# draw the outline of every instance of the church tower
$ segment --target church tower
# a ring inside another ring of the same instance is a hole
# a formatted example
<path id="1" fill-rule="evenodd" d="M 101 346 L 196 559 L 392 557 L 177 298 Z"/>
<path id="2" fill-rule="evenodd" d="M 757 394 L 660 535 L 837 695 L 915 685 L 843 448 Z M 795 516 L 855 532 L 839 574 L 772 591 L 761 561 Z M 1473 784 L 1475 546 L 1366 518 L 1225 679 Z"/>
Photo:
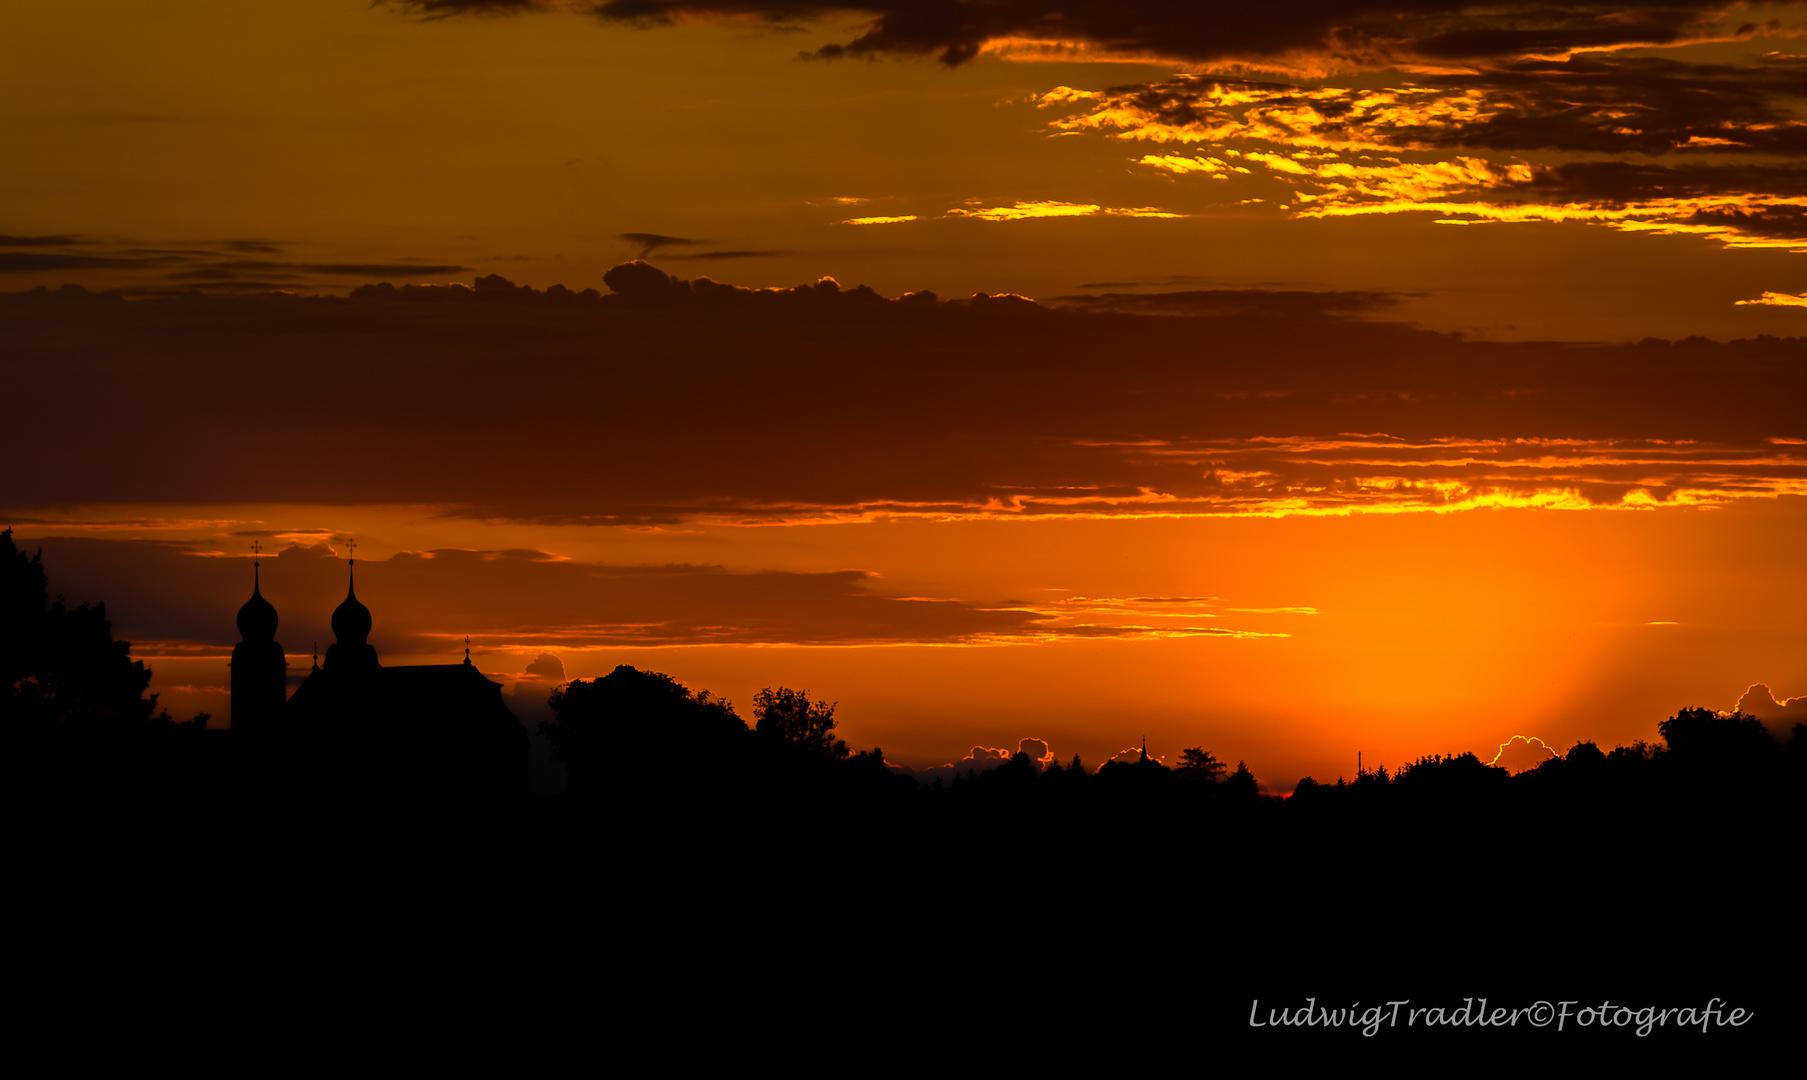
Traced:
<path id="1" fill-rule="evenodd" d="M 297 782 L 336 797 L 409 800 L 425 804 L 479 800 L 513 800 L 525 797 L 529 741 L 525 726 L 505 707 L 500 684 L 484 677 L 467 657 L 462 664 L 382 666 L 368 639 L 372 626 L 371 612 L 355 595 L 355 563 L 348 560 L 348 594 L 330 616 L 335 640 L 321 663 L 298 686 L 285 707 L 285 747 Z"/>
<path id="2" fill-rule="evenodd" d="M 372 625 L 370 610 L 355 597 L 355 558 L 348 562 L 348 593 L 346 598 L 334 611 L 331 617 L 331 624 L 336 640 L 327 650 L 324 670 L 336 674 L 374 670 L 379 666 L 375 649 L 367 641 Z"/>
<path id="3" fill-rule="evenodd" d="M 279 725 L 285 704 L 287 664 L 283 648 L 274 638 L 278 623 L 277 610 L 261 595 L 259 563 L 254 559 L 254 593 L 239 610 L 236 621 L 242 640 L 235 646 L 230 663 L 230 725 L 237 738 L 263 740 Z"/>

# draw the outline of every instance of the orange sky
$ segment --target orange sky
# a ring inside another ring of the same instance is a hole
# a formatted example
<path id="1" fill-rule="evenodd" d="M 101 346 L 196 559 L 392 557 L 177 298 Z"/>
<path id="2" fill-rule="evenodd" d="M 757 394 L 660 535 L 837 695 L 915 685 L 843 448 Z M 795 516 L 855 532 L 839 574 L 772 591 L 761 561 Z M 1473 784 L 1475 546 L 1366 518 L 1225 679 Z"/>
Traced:
<path id="1" fill-rule="evenodd" d="M 1558 8 L 1316 3 L 1273 15 L 1143 3 L 1066 7 L 1062 20 L 1009 0 L 958 26 L 902 0 L 853 13 L 788 1 L 666 0 L 665 25 L 633 29 L 614 4 L 84 4 L 9 3 L 0 20 L 0 293 L 72 283 L 132 300 L 0 298 L 0 358 L 17 401 L 0 511 L 71 600 L 103 599 L 174 710 L 217 715 L 250 541 L 284 552 L 263 568 L 292 661 L 303 663 L 342 587 L 344 537 L 359 537 L 360 585 L 386 662 L 448 657 L 468 633 L 484 668 L 508 679 L 548 650 L 577 678 L 631 662 L 747 703 L 759 687 L 787 683 L 838 701 L 846 738 L 919 766 L 1032 737 L 1095 762 L 1146 737 L 1159 756 L 1201 743 L 1277 788 L 1434 752 L 1491 750 L 1513 733 L 1628 743 L 1686 704 L 1729 707 L 1752 682 L 1807 695 L 1807 572 L 1797 550 L 1807 512 L 1807 176 L 1799 6 L 1629 5 L 1606 20 Z M 327 302 L 365 284 L 465 283 L 484 275 L 603 294 L 566 303 L 506 289 Z M 636 256 L 675 276 L 759 287 L 839 282 L 781 295 L 602 277 Z M 947 304 L 981 290 L 1039 301 Z M 918 289 L 944 302 L 881 303 Z"/>
<path id="2" fill-rule="evenodd" d="M 1410 20 L 1393 28 L 1392 63 L 1335 46 L 1338 4 L 1321 3 L 1322 21 L 1273 8 L 1274 27 L 1211 28 L 1209 15 L 1160 6 L 1144 20 L 1171 56 L 1119 63 L 1094 46 L 1065 52 L 1088 62 L 1052 62 L 1018 45 L 953 68 L 928 58 L 946 43 L 882 49 L 859 61 L 798 61 L 798 52 L 853 39 L 870 17 L 846 12 L 799 20 L 806 6 L 775 0 L 763 24 L 759 2 L 728 4 L 748 17 L 712 25 L 709 0 L 668 3 L 686 24 L 639 30 L 580 14 L 583 4 L 88 3 L 19 1 L 0 14 L 0 116 L 11 150 L 0 177 L 6 236 L 42 240 L 6 276 L 17 283 L 343 289 L 372 279 L 443 280 L 496 271 L 526 284 L 596 285 L 607 266 L 647 250 L 624 233 L 685 240 L 656 250 L 670 268 L 753 284 L 793 283 L 828 274 L 894 295 L 910 289 L 1064 295 L 1107 281 L 1137 286 L 1351 288 L 1408 294 L 1403 316 L 1473 335 L 1609 339 L 1790 333 L 1800 313 L 1738 302 L 1804 294 L 1802 190 L 1790 167 L 1801 146 L 1797 9 L 1675 4 L 1610 21 L 1634 40 L 1673 39 L 1668 47 L 1524 56 L 1505 44 L 1410 43 Z M 549 9 L 513 17 L 439 17 L 462 7 Z M 997 210 L 1065 206 L 1062 216 L 996 219 Z"/>
<path id="3" fill-rule="evenodd" d="M 377 617 L 373 640 L 389 662 L 444 662 L 471 633 L 479 666 L 507 681 L 550 650 L 572 678 L 603 674 L 619 662 L 660 670 L 744 703 L 764 684 L 804 686 L 840 702 L 846 737 L 918 766 L 1034 736 L 1094 762 L 1147 736 L 1158 755 L 1201 743 L 1250 762 L 1264 782 L 1286 789 L 1300 775 L 1346 774 L 1358 749 L 1372 766 L 1435 752 L 1490 749 L 1516 732 L 1565 747 L 1581 737 L 1612 743 L 1651 738 L 1653 722 L 1686 702 L 1729 708 L 1749 682 L 1769 681 L 1781 695 L 1800 685 L 1802 580 L 1793 538 L 1807 522 L 1807 500 L 1794 497 L 1715 510 L 1480 510 L 1451 515 L 969 522 L 886 521 L 837 525 L 622 530 L 445 520 L 428 508 L 204 507 L 225 517 L 148 529 L 141 508 L 93 508 L 124 527 L 35 526 L 56 579 L 108 600 L 117 623 L 139 641 L 174 709 L 222 712 L 223 665 L 246 562 L 189 554 L 243 546 L 240 534 L 271 525 L 306 544 L 299 522 L 338 526 L 364 536 L 360 593 Z M 264 591 L 278 606 L 292 663 L 305 667 L 311 641 L 330 641 L 325 618 L 342 594 L 343 562 L 294 551 L 264 562 Z M 1047 617 L 1047 624 L 986 620 L 998 611 Z M 531 540 L 568 563 L 513 546 Z M 690 581 L 655 580 L 676 565 Z M 433 559 L 402 554 L 447 544 Z"/>

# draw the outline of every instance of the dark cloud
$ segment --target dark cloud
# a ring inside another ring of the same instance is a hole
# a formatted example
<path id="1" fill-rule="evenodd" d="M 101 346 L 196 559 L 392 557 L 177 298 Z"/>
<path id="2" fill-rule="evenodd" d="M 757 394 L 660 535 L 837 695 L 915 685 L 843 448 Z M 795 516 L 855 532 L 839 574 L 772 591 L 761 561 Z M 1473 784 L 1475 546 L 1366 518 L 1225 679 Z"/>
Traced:
<path id="1" fill-rule="evenodd" d="M 538 552 L 435 550 L 357 563 L 357 595 L 373 612 L 372 642 L 382 651 L 462 653 L 464 636 L 487 651 L 710 644 L 811 644 L 956 643 L 1039 637 L 1044 616 L 1025 610 L 887 596 L 865 572 L 730 571 L 716 565 L 616 566 L 551 559 Z M 42 548 L 47 574 L 69 601 L 104 599 L 119 634 L 140 643 L 139 655 L 192 651 L 197 644 L 226 652 L 238 638 L 233 617 L 250 592 L 249 560 L 199 554 L 189 545 L 50 536 L 20 543 Z M 329 615 L 345 595 L 346 563 L 323 544 L 295 545 L 262 559 L 261 591 L 280 613 L 279 639 L 293 656 L 330 641 Z M 543 657 L 528 670 L 544 678 L 563 673 L 556 658 Z"/>
<path id="2" fill-rule="evenodd" d="M 1089 49 L 1090 54 L 1206 62 L 1256 61 L 1302 53 L 1373 64 L 1421 58 L 1442 60 L 1552 53 L 1633 44 L 1662 45 L 1706 35 L 1729 4 L 1688 0 L 1562 8 L 1527 3 L 1480 11 L 1454 0 L 1313 0 L 1287 5 L 1202 5 L 1181 0 L 1095 0 L 1051 6 L 1029 0 L 996 0 L 982 5 L 933 0 L 870 0 L 852 8 L 875 16 L 856 38 L 822 46 L 804 55 L 825 58 L 895 55 L 932 55 L 953 67 L 970 61 L 990 45 L 1055 57 Z M 559 8 L 589 11 L 603 19 L 641 25 L 733 19 L 794 26 L 851 9 L 845 4 L 810 0 L 589 0 L 567 3 L 483 0 L 401 0 L 395 6 L 431 16 L 511 13 Z"/>
<path id="3" fill-rule="evenodd" d="M 1366 314 L 1394 306 L 1417 294 L 1356 291 L 1331 292 L 1252 290 L 1204 290 L 1146 293 L 1110 293 L 1051 297 L 1043 302 L 1051 306 L 1080 310 L 1151 314 L 1215 316 L 1262 315 L 1280 317 Z"/>
<path id="4" fill-rule="evenodd" d="M 1449 88 L 1480 93 L 1487 108 L 1472 118 L 1462 117 L 1412 133 L 1429 144 L 1512 150 L 1574 150 L 1598 153 L 1768 153 L 1798 155 L 1807 149 L 1807 127 L 1799 123 L 1794 103 L 1807 93 L 1807 62 L 1799 57 L 1767 57 L 1747 66 L 1696 64 L 1654 57 L 1591 57 L 1556 62 L 1532 61 L 1506 66 L 1480 75 L 1447 79 Z"/>
<path id="5" fill-rule="evenodd" d="M 1337 89 L 1278 81 L 1189 76 L 1068 98 L 1146 136 L 1214 135 L 1206 141 L 1252 137 L 1309 147 L 1527 151 L 1560 150 L 1607 154 L 1724 153 L 1797 155 L 1807 150 L 1807 125 L 1799 122 L 1796 105 L 1807 92 L 1807 59 L 1772 55 L 1745 65 L 1699 64 L 1661 58 L 1592 56 L 1510 63 L 1469 74 L 1404 77 L 1388 89 Z"/>
<path id="6" fill-rule="evenodd" d="M 86 242 L 76 237 L 65 235 L 19 236 L 0 234 L 0 247 L 71 246 Z"/>
<path id="7" fill-rule="evenodd" d="M 655 252 L 667 247 L 682 246 L 693 246 L 709 243 L 710 241 L 684 238 L 654 233 L 638 232 L 618 233 L 618 238 L 639 246 L 639 258 L 643 260 Z"/>
<path id="8" fill-rule="evenodd" d="M 173 272 L 167 275 L 170 281 L 192 282 L 196 288 L 204 288 L 210 286 L 239 287 L 246 281 L 233 272 L 210 268 L 195 269 Z M 292 273 L 270 273 L 266 271 L 262 276 L 269 281 L 293 282 L 303 275 Z"/>
<path id="9" fill-rule="evenodd" d="M 0 252 L 0 273 L 89 270 L 98 269 L 140 269 L 168 265 L 171 259 L 159 257 L 97 256 L 50 252 Z"/>
<path id="10" fill-rule="evenodd" d="M 1578 205 L 1612 210 L 1657 206 L 1674 207 L 1673 213 L 1645 219 L 1671 223 L 1682 228 L 1706 229 L 1739 243 L 1765 239 L 1807 244 L 1807 169 L 1748 165 L 1662 165 L 1612 161 L 1590 161 L 1535 168 L 1527 180 L 1502 186 L 1498 193 L 1550 204 Z"/>
<path id="11" fill-rule="evenodd" d="M 1052 309 L 1018 297 L 944 302 L 922 294 L 892 300 L 831 281 L 774 290 L 678 279 L 640 261 L 609 271 L 610 292 L 526 289 L 492 276 L 471 287 L 363 287 L 349 299 L 294 297 L 124 300 L 73 290 L 0 296 L 0 374 L 18 400 L 38 403 L 8 421 L 14 453 L 0 460 L 0 489 L 14 508 L 95 504 L 250 502 L 436 504 L 450 514 L 596 524 L 837 519 L 872 515 L 1003 516 L 1321 512 L 1498 505 L 1677 505 L 1806 492 L 1807 380 L 1797 339 L 1658 347 L 1476 342 L 1377 320 L 1387 295 L 1250 291 L 1109 297 L 1135 311 Z M 1210 312 L 1207 333 L 1196 318 L 1152 317 L 1145 312 Z"/>
<path id="12" fill-rule="evenodd" d="M 233 277 L 217 278 L 204 274 L 197 274 L 192 277 L 172 275 L 170 280 L 182 282 L 183 288 L 213 293 L 232 294 L 258 294 L 294 290 L 298 279 L 296 275 L 273 275 L 260 279 L 245 279 Z"/>
<path id="13" fill-rule="evenodd" d="M 502 15 L 553 10 L 561 6 L 556 0 L 399 0 L 394 6 L 415 11 L 429 18 L 437 18 L 471 14 L 480 15 Z"/>
<path id="14" fill-rule="evenodd" d="M 1142 282 L 1134 281 L 1090 282 L 1078 284 L 1077 288 L 1088 289 L 1167 288 L 1180 285 L 1190 285 L 1214 283 L 1222 280 L 1199 275 L 1169 275 L 1158 280 Z"/>
<path id="15" fill-rule="evenodd" d="M 1709 208 L 1698 210 L 1681 220 L 1683 224 L 1712 226 L 1729 229 L 1742 236 L 1763 237 L 1789 240 L 1807 244 L 1807 207 L 1796 205 L 1780 205 L 1745 208 Z"/>
<path id="16" fill-rule="evenodd" d="M 1454 20 L 1456 28 L 1407 37 L 1412 52 L 1422 56 L 1441 59 L 1560 54 L 1580 50 L 1597 50 L 1632 44 L 1651 46 L 1671 45 L 1699 37 L 1708 31 L 1710 16 L 1731 6 L 1722 4 L 1639 5 L 1621 3 L 1568 9 L 1525 5 L 1499 13 L 1478 14 L 1468 10 Z"/>
<path id="17" fill-rule="evenodd" d="M 1501 188 L 1504 193 L 1532 192 L 1544 199 L 1616 206 L 1656 199 L 1687 199 L 1702 196 L 1734 194 L 1763 194 L 1787 197 L 1807 196 L 1807 169 L 1753 166 L 1673 165 L 1638 164 L 1616 161 L 1591 161 L 1536 168 L 1528 180 Z"/>
<path id="18" fill-rule="evenodd" d="M 1772 733 L 1783 739 L 1787 739 L 1793 724 L 1807 723 L 1807 695 L 1784 699 L 1779 697 L 1765 684 L 1752 684 L 1734 705 L 1734 711 L 1758 717 Z"/>
<path id="19" fill-rule="evenodd" d="M 225 260 L 207 264 L 207 269 L 231 271 L 291 271 L 325 276 L 363 278 L 393 276 L 439 275 L 462 272 L 468 268 L 454 264 L 412 263 L 310 263 L 261 260 Z"/>
<path id="20" fill-rule="evenodd" d="M 256 530 L 235 530 L 229 535 L 243 537 L 294 537 L 298 532 L 323 537 L 330 537 L 332 531 L 323 529 L 305 530 L 275 530 L 260 529 Z"/>
<path id="21" fill-rule="evenodd" d="M 673 254 L 666 257 L 675 260 L 743 259 L 788 256 L 798 254 L 794 251 L 782 250 L 732 250 L 730 251 L 710 251 L 693 253 Z"/>
<path id="22" fill-rule="evenodd" d="M 1051 123 L 1062 131 L 1096 130 L 1158 149 L 1139 158 L 1143 166 L 1197 179 L 1269 184 L 1268 199 L 1308 218 L 1427 210 L 1447 219 L 1586 221 L 1618 228 L 1695 233 L 1735 246 L 1785 246 L 1804 237 L 1797 224 L 1807 200 L 1807 170 L 1796 164 L 1807 149 L 1807 124 L 1797 117 L 1807 90 L 1807 60 L 1773 54 L 1743 65 L 1685 63 L 1663 58 L 1591 55 L 1561 61 L 1527 60 L 1496 64 L 1473 72 L 1402 79 L 1388 86 L 1335 87 L 1188 75 L 1154 83 L 1091 92 L 1062 87 L 1041 96 L 1039 104 L 1069 113 Z M 1526 160 L 1537 152 L 1558 155 L 1555 160 Z"/>
<path id="23" fill-rule="evenodd" d="M 550 653 L 541 653 L 525 668 L 525 674 L 533 676 L 554 684 L 566 682 L 566 674 L 562 659 Z"/>
<path id="24" fill-rule="evenodd" d="M 247 258 L 241 256 L 279 253 L 279 246 L 258 240 L 228 240 L 217 247 L 152 247 L 129 245 L 102 245 L 99 252 L 0 250 L 0 273 L 39 274 L 61 272 L 127 271 L 153 276 L 156 280 L 185 283 L 183 289 L 216 288 L 225 291 L 243 291 L 255 284 L 323 279 L 436 276 L 464 272 L 465 266 L 404 259 L 386 263 L 315 262 L 295 260 Z M 72 237 L 11 237 L 2 247 L 55 247 L 76 244 Z M 159 292 L 159 287 L 131 278 L 131 290 L 138 295 Z"/>

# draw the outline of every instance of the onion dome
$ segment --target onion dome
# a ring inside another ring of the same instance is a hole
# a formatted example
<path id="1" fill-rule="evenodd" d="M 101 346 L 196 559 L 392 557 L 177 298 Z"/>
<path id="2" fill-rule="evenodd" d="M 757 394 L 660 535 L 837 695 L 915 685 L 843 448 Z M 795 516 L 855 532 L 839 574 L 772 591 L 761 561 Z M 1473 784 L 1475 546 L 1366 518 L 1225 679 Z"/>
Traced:
<path id="1" fill-rule="evenodd" d="M 355 597 L 355 580 L 348 581 L 348 594 L 345 600 L 336 608 L 331 617 L 331 625 L 338 643 L 344 645 L 361 646 L 365 644 L 372 625 L 371 612 Z"/>
<path id="2" fill-rule="evenodd" d="M 254 561 L 254 589 L 252 597 L 241 607 L 237 615 L 237 627 L 243 641 L 258 643 L 273 641 L 278 624 L 278 615 L 274 607 L 262 596 L 259 588 L 258 571 Z"/>

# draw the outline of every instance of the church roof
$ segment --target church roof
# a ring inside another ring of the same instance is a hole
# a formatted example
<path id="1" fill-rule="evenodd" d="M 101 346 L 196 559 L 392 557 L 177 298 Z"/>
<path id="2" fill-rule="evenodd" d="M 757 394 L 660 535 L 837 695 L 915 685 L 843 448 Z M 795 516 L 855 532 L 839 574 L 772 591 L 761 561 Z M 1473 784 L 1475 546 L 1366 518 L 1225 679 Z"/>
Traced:
<path id="1" fill-rule="evenodd" d="M 433 718 L 514 718 L 501 699 L 501 684 L 484 677 L 472 664 L 382 666 L 345 672 L 323 669 L 310 673 L 290 698 L 290 710 L 297 712 L 372 712 Z"/>

